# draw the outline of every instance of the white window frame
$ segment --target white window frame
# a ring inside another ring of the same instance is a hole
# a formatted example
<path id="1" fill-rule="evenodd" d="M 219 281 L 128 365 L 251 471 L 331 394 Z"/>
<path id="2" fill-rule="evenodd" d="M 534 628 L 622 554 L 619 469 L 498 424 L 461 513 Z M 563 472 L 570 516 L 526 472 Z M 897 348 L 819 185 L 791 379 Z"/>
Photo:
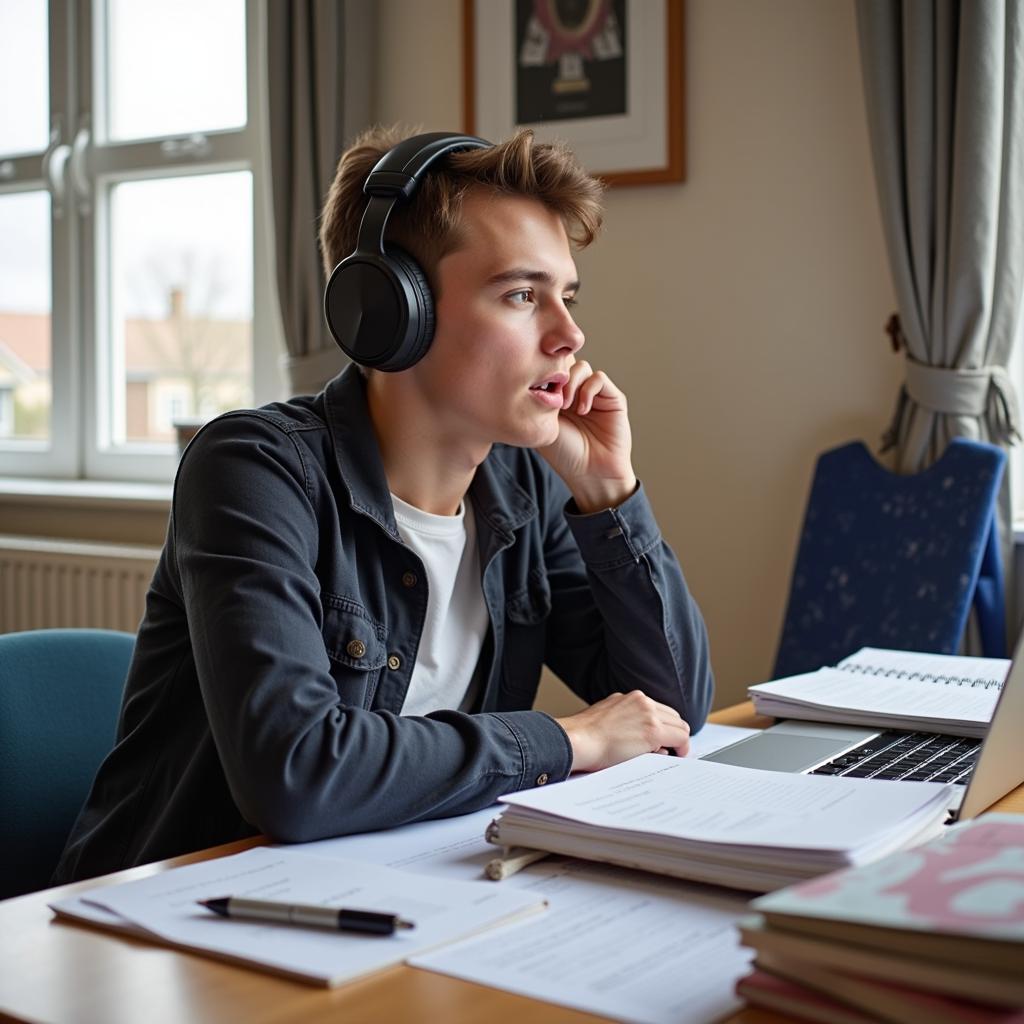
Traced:
<path id="1" fill-rule="evenodd" d="M 47 151 L 0 158 L 0 193 L 46 189 L 51 194 L 52 276 L 51 431 L 49 441 L 13 440 L 0 443 L 0 475 L 160 481 L 171 480 L 179 457 L 175 445 L 138 443 L 110 446 L 111 381 L 109 225 L 111 187 L 127 181 L 241 170 L 252 173 L 253 215 L 253 395 L 256 405 L 282 397 L 282 334 L 274 292 L 267 136 L 266 48 L 264 34 L 266 0 L 246 0 L 247 124 L 239 129 L 121 141 L 108 141 L 102 101 L 106 4 L 103 0 L 49 0 L 50 142 Z"/>
<path id="2" fill-rule="evenodd" d="M 77 348 L 69 343 L 77 325 L 72 320 L 75 304 L 70 299 L 74 285 L 71 252 L 77 241 L 77 218 L 69 214 L 60 196 L 68 148 L 62 144 L 67 132 L 67 111 L 74 109 L 68 50 L 73 37 L 75 9 L 70 5 L 52 0 L 49 6 L 49 97 L 50 125 L 49 144 L 45 150 L 0 158 L 0 194 L 37 191 L 49 191 L 51 202 L 51 400 L 49 441 L 4 439 L 0 444 L 0 472 L 21 475 L 46 475 L 63 477 L 75 475 L 77 456 L 72 438 L 79 421 L 78 395 L 71 385 Z"/>

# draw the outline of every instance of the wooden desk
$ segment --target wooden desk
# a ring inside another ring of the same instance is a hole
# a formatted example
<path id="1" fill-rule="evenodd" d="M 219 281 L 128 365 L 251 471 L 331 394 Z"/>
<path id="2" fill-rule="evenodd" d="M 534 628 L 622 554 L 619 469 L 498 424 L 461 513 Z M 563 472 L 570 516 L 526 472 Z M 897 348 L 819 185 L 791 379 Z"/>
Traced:
<path id="1" fill-rule="evenodd" d="M 0 1020 L 69 1024 L 200 1024 L 204 1022 L 262 1024 L 337 1022 L 379 1024 L 428 1018 L 446 1024 L 501 1024 L 529 1019 L 532 1024 L 595 1022 L 604 1019 L 403 965 L 336 990 L 322 989 L 75 924 L 55 920 L 46 903 L 97 885 L 96 879 L 0 902 Z M 100 884 L 137 878 L 177 865 L 247 848 L 260 842 L 254 839 L 106 876 Z M 755 715 L 749 702 L 711 715 L 712 722 L 762 727 L 771 721 Z M 786 1019 L 779 1015 L 745 1008 L 729 1024 L 768 1024 Z M 1024 786 L 996 804 L 994 809 L 1024 813 Z"/>

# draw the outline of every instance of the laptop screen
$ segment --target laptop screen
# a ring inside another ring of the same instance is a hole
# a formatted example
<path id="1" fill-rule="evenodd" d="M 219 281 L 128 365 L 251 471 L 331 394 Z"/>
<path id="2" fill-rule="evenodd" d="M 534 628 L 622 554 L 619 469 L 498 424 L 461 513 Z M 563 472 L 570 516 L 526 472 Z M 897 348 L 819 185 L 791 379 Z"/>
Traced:
<path id="1" fill-rule="evenodd" d="M 1020 752 L 1021 738 L 1024 733 L 1024 635 L 1018 644 L 962 801 L 956 817 L 961 820 L 975 817 L 1024 781 L 1024 757 Z"/>

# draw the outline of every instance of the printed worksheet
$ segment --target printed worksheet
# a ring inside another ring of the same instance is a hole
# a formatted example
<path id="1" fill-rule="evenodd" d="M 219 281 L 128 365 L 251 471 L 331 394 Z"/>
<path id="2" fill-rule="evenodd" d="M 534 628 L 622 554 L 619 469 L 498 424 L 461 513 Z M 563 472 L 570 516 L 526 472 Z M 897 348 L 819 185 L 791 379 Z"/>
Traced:
<path id="1" fill-rule="evenodd" d="M 544 908 L 542 898 L 478 881 L 435 880 L 425 887 L 421 876 L 361 861 L 309 856 L 292 849 L 258 847 L 238 854 L 183 866 L 130 882 L 100 887 L 52 905 L 55 910 L 75 917 L 80 903 L 96 907 L 128 924 L 133 934 L 144 934 L 183 948 L 201 951 L 303 979 L 334 985 L 404 960 L 412 954 Z M 350 908 L 397 914 L 414 922 L 415 928 L 388 936 L 365 935 L 320 928 L 219 917 L 198 904 L 199 900 L 228 896 L 245 897 L 287 903 Z"/>
<path id="2" fill-rule="evenodd" d="M 536 927 L 527 921 L 501 929 L 500 933 L 409 959 L 412 965 L 585 1011 L 639 1024 L 704 1024 L 735 1011 L 741 1004 L 734 994 L 735 982 L 748 970 L 753 951 L 740 946 L 735 922 L 749 914 L 746 897 L 731 892 L 585 862 L 558 859 L 539 863 L 501 883 L 543 895 L 550 907 Z"/>

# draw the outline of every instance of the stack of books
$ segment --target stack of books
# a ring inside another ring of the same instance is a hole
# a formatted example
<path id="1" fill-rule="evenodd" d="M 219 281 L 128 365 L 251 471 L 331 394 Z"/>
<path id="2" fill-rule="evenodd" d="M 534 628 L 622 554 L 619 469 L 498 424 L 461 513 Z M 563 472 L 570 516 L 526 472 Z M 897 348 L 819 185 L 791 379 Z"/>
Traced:
<path id="1" fill-rule="evenodd" d="M 919 847 L 894 853 L 872 864 L 847 869 L 784 889 L 751 902 L 758 915 L 741 924 L 742 941 L 756 951 L 753 973 L 738 981 L 737 992 L 750 1003 L 778 1010 L 807 1020 L 856 1024 L 869 1021 L 926 1021 L 941 1024 L 1024 1024 L 1024 815 L 992 814 L 948 828 L 942 836 Z"/>

